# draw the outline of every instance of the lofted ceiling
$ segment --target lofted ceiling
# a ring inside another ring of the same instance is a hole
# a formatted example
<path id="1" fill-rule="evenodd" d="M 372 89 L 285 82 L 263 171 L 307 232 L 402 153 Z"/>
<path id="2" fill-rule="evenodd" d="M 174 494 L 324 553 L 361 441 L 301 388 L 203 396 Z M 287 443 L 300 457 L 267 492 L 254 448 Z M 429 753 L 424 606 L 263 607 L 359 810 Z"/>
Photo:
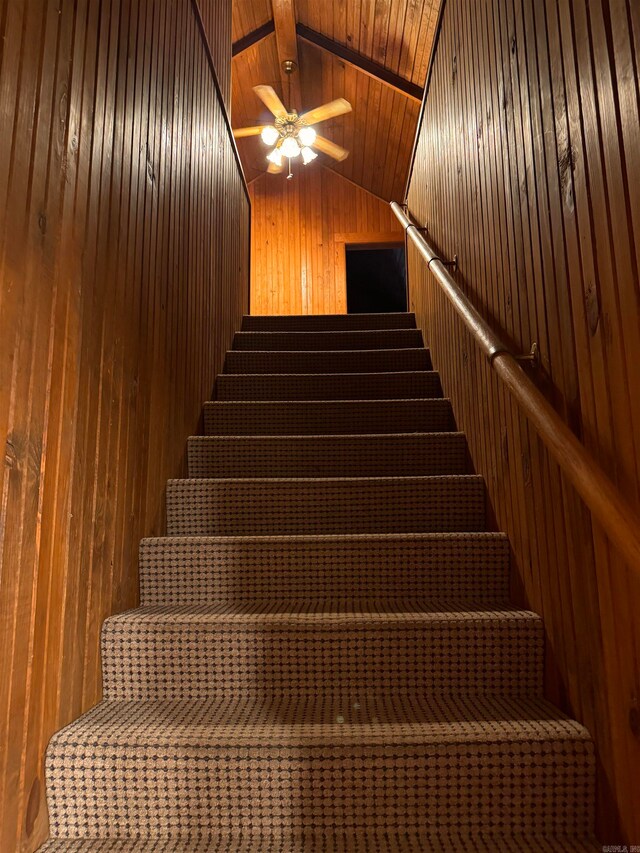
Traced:
<path id="1" fill-rule="evenodd" d="M 322 154 L 308 169 L 322 164 L 387 201 L 402 197 L 441 0 L 233 0 L 232 124 L 235 128 L 269 122 L 270 116 L 251 88 L 259 83 L 273 86 L 288 107 L 303 111 L 342 96 L 352 104 L 353 112 L 322 124 L 322 134 L 351 151 L 349 158 L 339 163 Z M 248 182 L 266 172 L 265 149 L 258 137 L 237 140 Z M 295 59 L 300 69 L 291 79 L 291 96 L 281 66 L 283 59 Z M 273 175 L 268 180 L 283 180 L 283 175 Z"/>

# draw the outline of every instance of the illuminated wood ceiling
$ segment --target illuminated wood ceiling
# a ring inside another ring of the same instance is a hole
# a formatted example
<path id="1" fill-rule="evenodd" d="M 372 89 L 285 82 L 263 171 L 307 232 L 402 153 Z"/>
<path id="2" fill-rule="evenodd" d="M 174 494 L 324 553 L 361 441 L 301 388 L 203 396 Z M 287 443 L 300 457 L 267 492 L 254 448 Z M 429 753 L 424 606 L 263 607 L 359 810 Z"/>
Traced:
<path id="1" fill-rule="evenodd" d="M 385 200 L 401 199 L 420 107 L 421 93 L 425 80 L 441 0 L 252 0 L 234 0 L 233 17 L 232 121 L 234 128 L 269 121 L 269 115 L 251 89 L 259 83 L 273 86 L 286 104 L 304 111 L 338 97 L 348 98 L 354 112 L 323 124 L 322 134 L 350 150 L 350 157 L 340 164 L 323 155 L 309 169 L 321 163 Z M 264 173 L 266 167 L 265 148 L 257 138 L 238 140 L 240 152 L 249 182 Z M 284 58 L 295 58 L 300 67 L 292 82 L 291 97 L 286 89 L 280 64 Z M 283 175 L 269 176 L 269 180 L 283 180 Z"/>

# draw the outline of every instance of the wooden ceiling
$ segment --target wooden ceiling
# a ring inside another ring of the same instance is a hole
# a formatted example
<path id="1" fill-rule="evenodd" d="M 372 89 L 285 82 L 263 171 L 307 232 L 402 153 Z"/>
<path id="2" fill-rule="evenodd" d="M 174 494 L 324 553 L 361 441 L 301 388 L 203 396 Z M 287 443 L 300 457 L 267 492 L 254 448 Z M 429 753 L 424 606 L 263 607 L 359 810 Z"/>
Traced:
<path id="1" fill-rule="evenodd" d="M 259 83 L 273 86 L 287 105 L 302 111 L 343 96 L 353 105 L 353 112 L 323 124 L 321 133 L 352 152 L 341 164 L 322 154 L 309 168 L 328 167 L 385 200 L 398 200 L 402 197 L 439 10 L 439 0 L 234 0 L 233 17 L 232 121 L 234 128 L 268 121 L 270 116 L 251 89 Z M 265 148 L 258 138 L 239 140 L 239 147 L 248 182 L 266 172 Z M 300 70 L 293 77 L 290 97 L 280 63 L 287 58 L 296 59 Z M 283 181 L 283 175 L 268 176 L 268 180 Z"/>

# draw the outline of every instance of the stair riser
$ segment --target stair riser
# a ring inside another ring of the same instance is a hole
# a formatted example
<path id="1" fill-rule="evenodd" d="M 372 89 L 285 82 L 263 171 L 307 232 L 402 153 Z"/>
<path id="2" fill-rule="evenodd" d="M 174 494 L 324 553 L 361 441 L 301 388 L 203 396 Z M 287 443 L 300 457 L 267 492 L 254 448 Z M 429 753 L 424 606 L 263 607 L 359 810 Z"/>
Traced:
<path id="1" fill-rule="evenodd" d="M 282 374 L 352 373 L 361 372 L 371 373 L 432 370 L 432 365 L 429 351 L 423 348 L 417 349 L 303 352 L 287 351 L 283 352 L 273 351 L 268 352 L 250 351 L 228 351 L 225 360 L 225 374 Z"/>
<path id="2" fill-rule="evenodd" d="M 351 627 L 348 616 L 330 626 L 284 620 L 278 624 L 262 622 L 258 615 L 252 624 L 199 622 L 187 623 L 142 621 L 133 615 L 128 619 L 121 618 L 105 622 L 102 641 L 103 695 L 108 700 L 202 699 L 215 696 L 270 695 L 285 693 L 313 696 L 330 684 L 333 692 L 356 696 L 375 687 L 376 695 L 435 693 L 449 695 L 487 694 L 509 696 L 539 695 L 541 691 L 543 638 L 540 621 L 533 617 L 431 621 L 407 618 Z"/>
<path id="3" fill-rule="evenodd" d="M 437 537 L 380 537 L 272 540 L 255 538 L 225 540 L 170 538 L 142 540 L 140 548 L 141 605 L 184 605 L 269 599 L 277 588 L 279 599 L 378 598 L 431 599 L 501 603 L 507 601 L 509 556 L 507 538 L 497 534 L 462 534 Z"/>
<path id="4" fill-rule="evenodd" d="M 355 350 L 417 348 L 423 347 L 422 332 L 416 329 L 340 332 L 239 332 L 234 336 L 233 349 L 238 350 L 314 351 L 325 350 Z"/>
<path id="5" fill-rule="evenodd" d="M 253 437 L 242 438 L 213 436 L 190 438 L 188 444 L 188 464 L 190 478 L 213 477 L 293 477 L 412 476 L 468 473 L 468 458 L 464 434 L 444 433 L 440 434 L 367 436 Z"/>
<path id="6" fill-rule="evenodd" d="M 394 400 L 343 402 L 232 402 L 206 403 L 204 411 L 205 433 L 209 435 L 299 435 L 393 433 L 439 432 L 452 431 L 455 427 L 450 402 L 444 399 L 402 401 Z"/>
<path id="7" fill-rule="evenodd" d="M 269 375 L 219 375 L 216 384 L 216 399 L 225 401 L 244 400 L 338 400 L 437 398 L 443 395 L 438 374 L 434 372 L 416 373 L 346 374 L 290 375 L 283 374 Z"/>
<path id="8" fill-rule="evenodd" d="M 119 837 L 138 834 L 164 836 L 223 829 L 266 831 L 333 828 L 362 829 L 399 825 L 409 829 L 509 832 L 540 832 L 581 837 L 589 832 L 593 817 L 593 756 L 589 742 L 569 740 L 532 745 L 515 741 L 499 744 L 444 743 L 438 747 L 406 744 L 371 746 L 315 747 L 311 745 L 213 748 L 180 745 L 167 750 L 132 746 L 112 747 L 97 743 L 49 749 L 47 764 L 49 815 L 53 835 L 83 836 L 90 826 L 92 834 Z"/>
<path id="9" fill-rule="evenodd" d="M 476 531 L 484 529 L 485 519 L 483 480 L 477 476 L 455 478 L 403 478 L 384 480 L 321 480 L 175 480 L 169 482 L 167 490 L 167 529 L 169 535 L 204 536 L 229 535 L 289 535 L 353 533 L 391 533 Z"/>
<path id="10" fill-rule="evenodd" d="M 391 313 L 389 314 L 354 314 L 332 315 L 253 316 L 249 315 L 243 317 L 241 331 L 331 331 L 416 328 L 416 318 L 414 313 Z"/>

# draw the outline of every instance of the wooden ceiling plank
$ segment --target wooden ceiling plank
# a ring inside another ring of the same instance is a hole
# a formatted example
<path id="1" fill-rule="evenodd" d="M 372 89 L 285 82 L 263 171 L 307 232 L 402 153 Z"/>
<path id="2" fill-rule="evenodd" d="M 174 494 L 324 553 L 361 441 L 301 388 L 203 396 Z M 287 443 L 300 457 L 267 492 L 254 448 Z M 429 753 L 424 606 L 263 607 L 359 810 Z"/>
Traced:
<path id="1" fill-rule="evenodd" d="M 255 30 L 261 27 L 271 19 L 271 5 L 270 0 L 234 0 L 232 7 L 232 41 L 236 42 Z"/>
<path id="2" fill-rule="evenodd" d="M 346 15 L 344 37 L 345 43 L 353 48 L 359 36 L 360 30 L 361 3 L 347 2 L 346 9 Z"/>
<path id="3" fill-rule="evenodd" d="M 413 65 L 411 75 L 411 79 L 426 79 L 426 68 L 430 55 L 430 45 L 434 42 L 430 32 L 430 12 L 428 15 L 424 7 L 425 3 L 423 6 L 423 11 L 419 19 L 419 27 L 416 44 L 413 53 Z"/>
<path id="4" fill-rule="evenodd" d="M 274 34 L 255 44 L 234 58 L 233 63 L 232 115 L 234 128 L 268 123 L 273 119 L 254 93 L 253 86 L 264 82 L 278 79 L 278 62 Z M 265 171 L 267 164 L 265 158 L 266 151 L 259 139 L 238 140 L 246 176 L 249 180 Z"/>
<path id="5" fill-rule="evenodd" d="M 388 168 L 388 175 L 389 185 L 385 190 L 385 196 L 390 200 L 396 200 L 403 197 L 404 185 L 408 168 L 409 159 L 417 126 L 419 110 L 416 105 L 405 103 L 405 109 L 401 122 L 395 131 L 396 137 L 400 142 L 396 151 L 395 161 L 391 161 Z"/>
<path id="6" fill-rule="evenodd" d="M 403 43 L 403 37 L 409 4 L 398 0 L 394 0 L 392 6 L 390 15 L 387 41 L 386 45 L 385 66 L 391 69 L 400 76 L 400 56 Z"/>
<path id="7" fill-rule="evenodd" d="M 259 42 L 274 32 L 275 28 L 274 20 L 270 20 L 261 26 L 253 30 L 246 35 L 236 41 L 232 45 L 232 57 L 236 57 L 250 47 Z"/>
<path id="8" fill-rule="evenodd" d="M 343 45 L 330 39 L 319 33 L 314 31 L 302 24 L 298 24 L 296 29 L 299 37 L 335 56 L 376 80 L 385 84 L 407 97 L 419 102 L 422 102 L 423 88 L 401 77 L 388 69 Z"/>
<path id="9" fill-rule="evenodd" d="M 387 49 L 391 26 L 392 3 L 388 0 L 383 0 L 383 2 L 376 2 L 374 9 L 374 29 L 372 35 L 372 45 L 371 52 L 367 54 L 370 59 L 382 66 L 389 68 Z"/>
<path id="10" fill-rule="evenodd" d="M 297 45 L 295 0 L 271 0 L 272 6 L 278 56 L 283 92 L 283 99 L 288 109 L 302 110 L 302 105 L 298 50 Z M 290 59 L 296 63 L 296 71 L 288 76 L 282 64 Z"/>
<path id="11" fill-rule="evenodd" d="M 373 43 L 373 37 L 375 26 L 375 12 L 376 0 L 365 0 L 361 14 L 361 26 L 359 42 L 357 49 L 364 56 L 372 57 Z"/>
<path id="12" fill-rule="evenodd" d="M 392 90 L 378 83 L 376 87 L 377 91 L 374 96 L 375 112 L 369 116 L 368 129 L 368 145 L 367 149 L 368 157 L 366 168 L 369 184 L 377 194 L 381 194 L 382 175 L 387 165 L 389 151 L 388 147 L 389 131 L 389 125 L 387 120 L 380 121 L 380 116 L 391 117 L 389 102 L 396 95 Z"/>
<path id="13" fill-rule="evenodd" d="M 400 75 L 406 79 L 412 79 L 415 83 L 415 79 L 412 75 L 416 45 L 416 41 L 419 24 L 415 24 L 420 18 L 421 10 L 416 4 L 410 3 L 407 8 L 401 40 L 402 41 L 397 71 Z"/>

